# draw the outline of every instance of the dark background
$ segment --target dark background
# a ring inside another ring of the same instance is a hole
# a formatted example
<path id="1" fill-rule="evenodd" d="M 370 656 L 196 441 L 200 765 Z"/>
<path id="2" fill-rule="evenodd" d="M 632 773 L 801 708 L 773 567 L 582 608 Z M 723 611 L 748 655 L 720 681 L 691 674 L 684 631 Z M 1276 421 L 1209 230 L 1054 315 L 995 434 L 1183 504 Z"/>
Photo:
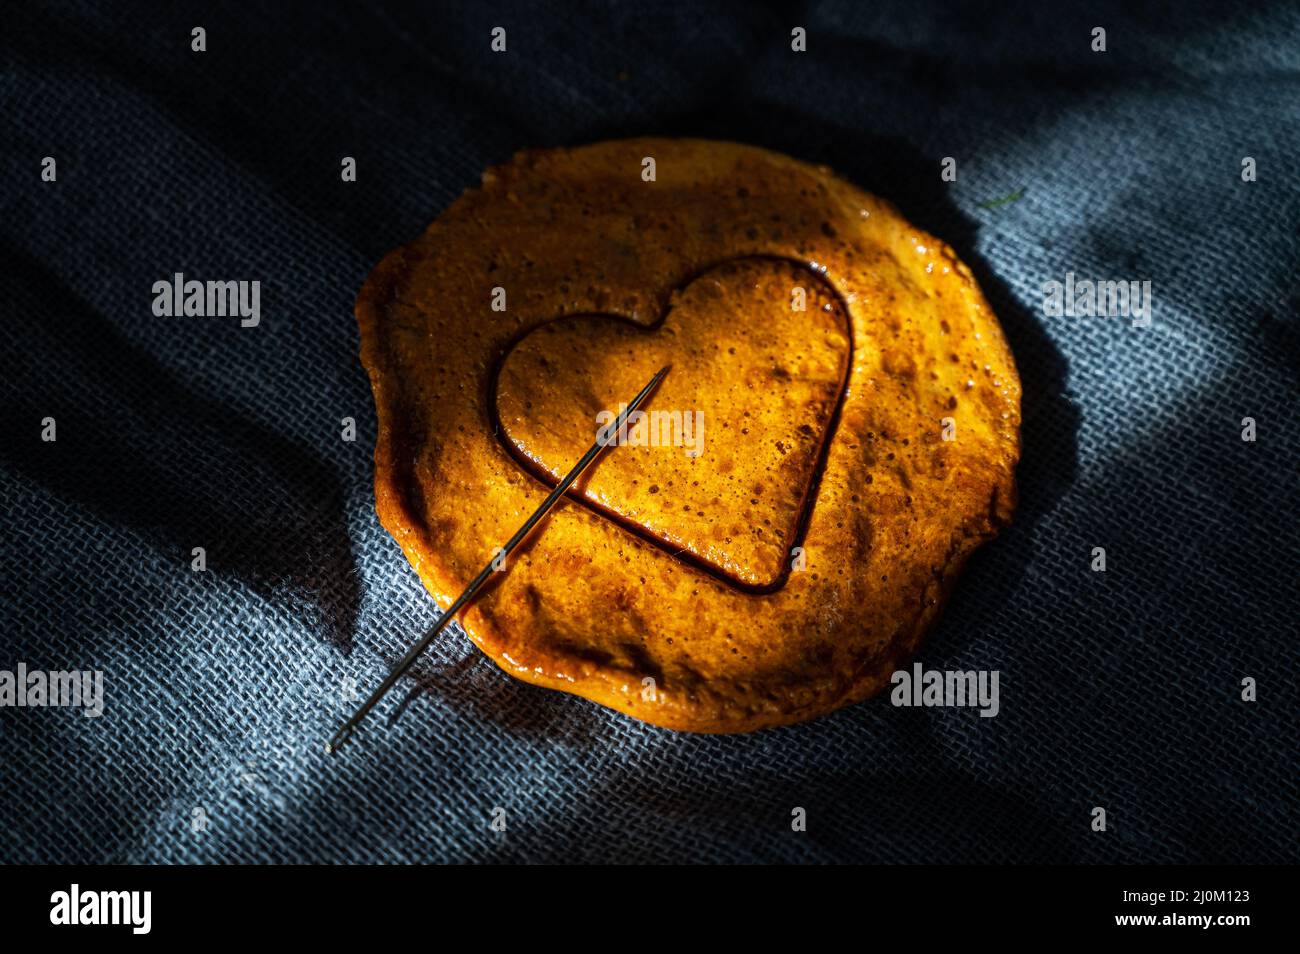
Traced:
<path id="1" fill-rule="evenodd" d="M 26 862 L 537 860 L 659 861 L 1296 862 L 1298 457 L 1300 10 L 1293 4 L 937 5 L 845 2 L 786 7 L 725 4 L 208 5 L 193 9 L 112 4 L 8 5 L 0 38 L 0 290 L 4 412 L 0 422 L 0 668 L 103 669 L 107 708 L 99 720 L 61 709 L 0 709 L 0 860 Z M 350 710 L 345 679 L 365 693 L 436 612 L 373 514 L 374 414 L 351 311 L 356 292 L 382 254 L 414 237 L 488 166 L 520 149 L 646 134 L 691 135 L 750 142 L 831 166 L 950 243 L 974 270 L 1007 331 L 1025 387 L 1021 511 L 1013 528 L 977 556 L 920 659 L 927 667 L 999 669 L 1002 713 L 990 720 L 963 709 L 895 709 L 882 697 L 801 726 L 730 738 L 675 735 L 506 677 L 453 632 L 421 664 L 398 719 L 376 718 L 344 754 L 327 759 L 321 745 Z M 1043 317 L 1041 287 L 1066 275 L 1153 281 L 1155 323 Z M 243 330 L 236 319 L 154 317 L 151 284 L 179 270 L 191 278 L 261 280 L 262 325 Z M 491 27 L 507 28 L 508 53 L 489 52 Z M 790 52 L 791 27 L 808 28 L 808 52 Z M 207 548 L 208 573 L 190 572 L 191 547 Z M 38 440 L 43 417 L 57 418 L 58 443 Z M 340 181 L 341 157 L 357 158 L 358 182 Z M 939 180 L 942 157 L 958 159 L 958 182 Z M 807 833 L 789 831 L 792 807 L 808 810 Z M 41 157 L 57 158 L 58 182 L 41 182 Z M 1109 831 L 1090 831 L 1092 807 L 1107 808 Z M 1242 677 L 1258 680 L 1259 701 L 1240 701 Z M 1108 52 L 1090 51 L 1092 27 L 1106 27 Z M 1092 547 L 1106 547 L 1108 571 L 1090 572 Z M 207 52 L 190 51 L 191 27 L 207 29 Z M 357 418 L 357 442 L 339 440 L 343 416 Z M 1258 182 L 1241 181 L 1241 157 L 1257 159 Z M 1242 417 L 1258 421 L 1257 442 L 1240 440 Z M 505 834 L 487 825 L 496 806 L 508 811 Z"/>

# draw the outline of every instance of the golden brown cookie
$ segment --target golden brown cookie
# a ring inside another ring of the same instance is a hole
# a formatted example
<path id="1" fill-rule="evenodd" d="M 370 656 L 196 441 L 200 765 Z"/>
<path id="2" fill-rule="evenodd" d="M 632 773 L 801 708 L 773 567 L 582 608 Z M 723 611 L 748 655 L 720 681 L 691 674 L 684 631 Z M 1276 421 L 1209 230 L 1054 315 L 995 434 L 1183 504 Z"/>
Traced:
<path id="1" fill-rule="evenodd" d="M 471 638 L 507 672 L 530 682 L 571 692 L 656 724 L 690 731 L 735 732 L 807 719 L 879 691 L 932 625 L 966 557 L 1011 517 L 1019 446 L 1019 380 L 1000 327 L 967 269 L 946 245 L 908 224 L 894 208 L 821 169 L 754 147 L 697 140 L 638 139 L 521 154 L 456 201 L 417 241 L 386 256 L 361 291 L 356 310 L 379 417 L 376 474 L 377 511 L 436 600 L 445 608 L 596 437 L 597 429 L 666 362 L 673 369 L 647 404 L 645 437 L 608 450 L 489 591 L 461 616 Z M 655 179 L 644 179 L 645 158 L 654 158 Z"/>

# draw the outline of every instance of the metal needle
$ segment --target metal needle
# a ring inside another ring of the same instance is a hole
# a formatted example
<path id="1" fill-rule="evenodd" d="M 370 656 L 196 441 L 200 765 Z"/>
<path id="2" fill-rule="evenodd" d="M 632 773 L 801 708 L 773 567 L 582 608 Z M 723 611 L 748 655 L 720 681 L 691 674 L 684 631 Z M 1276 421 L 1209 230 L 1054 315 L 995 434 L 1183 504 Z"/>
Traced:
<path id="1" fill-rule="evenodd" d="M 551 492 L 536 510 L 441 616 L 436 626 L 422 637 L 394 667 L 380 685 L 334 735 L 324 748 L 327 754 L 335 752 L 380 700 L 462 608 L 469 603 L 507 556 L 527 537 L 529 533 L 550 511 L 568 489 L 626 424 L 628 418 L 652 392 L 670 369 L 665 365 L 625 408 L 613 423 L 602 429 L 593 445 Z"/>

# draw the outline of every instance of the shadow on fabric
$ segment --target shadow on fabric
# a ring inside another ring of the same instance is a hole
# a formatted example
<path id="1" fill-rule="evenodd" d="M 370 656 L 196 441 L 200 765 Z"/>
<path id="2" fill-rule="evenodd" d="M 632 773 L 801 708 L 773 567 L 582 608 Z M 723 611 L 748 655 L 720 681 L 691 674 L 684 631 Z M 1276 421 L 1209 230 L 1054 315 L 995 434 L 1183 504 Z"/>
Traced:
<path id="1" fill-rule="evenodd" d="M 360 595 L 339 480 L 331 467 L 304 445 L 245 418 L 225 404 L 189 389 L 167 368 L 127 340 L 42 265 L 17 248 L 0 248 L 16 284 L 9 295 L 24 320 L 12 322 L 19 338 L 16 362 L 6 371 L 9 400 L 0 443 L 0 465 L 43 486 L 92 518 L 140 533 L 177 565 L 177 574 L 189 574 L 192 548 L 205 548 L 208 571 L 237 578 L 265 598 L 279 604 L 344 649 L 350 647 Z M 39 423 L 46 417 L 56 418 L 57 442 L 42 442 Z M 36 602 L 47 597 L 32 593 L 23 599 Z"/>

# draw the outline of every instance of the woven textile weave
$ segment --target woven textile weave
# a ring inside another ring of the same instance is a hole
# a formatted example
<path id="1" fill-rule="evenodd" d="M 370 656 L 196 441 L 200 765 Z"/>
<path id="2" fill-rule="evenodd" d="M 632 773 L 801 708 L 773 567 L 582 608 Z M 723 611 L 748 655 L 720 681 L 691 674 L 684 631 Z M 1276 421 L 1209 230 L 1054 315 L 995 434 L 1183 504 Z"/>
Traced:
<path id="1" fill-rule="evenodd" d="M 75 3 L 9 9 L 0 43 L 0 299 L 5 358 L 0 453 L 0 668 L 102 670 L 104 715 L 54 708 L 0 708 L 0 860 L 17 862 L 604 861 L 1296 862 L 1299 498 L 1300 12 L 1294 4 L 1239 4 L 1201 15 L 1189 7 L 872 4 L 845 1 L 801 7 L 470 3 L 412 8 L 208 4 L 192 11 Z M 522 149 L 647 134 L 732 138 L 828 165 L 950 243 L 971 266 L 1004 325 L 1025 383 L 1021 508 L 1014 527 L 977 555 L 920 658 L 927 668 L 999 670 L 1000 713 L 893 707 L 884 696 L 805 725 L 739 737 L 695 737 L 649 728 L 582 700 L 512 682 L 455 632 L 445 635 L 346 751 L 327 758 L 321 744 L 437 613 L 373 510 L 374 413 L 351 311 L 356 292 L 380 256 L 418 233 L 487 167 Z M 179 271 L 188 278 L 261 281 L 261 321 L 154 315 L 151 286 Z M 1152 282 L 1153 322 L 1045 316 L 1042 285 L 1080 278 Z M 792 27 L 807 28 L 807 53 L 791 52 Z M 507 29 L 507 53 L 490 51 L 492 27 Z M 792 808 L 807 809 L 807 832 L 791 831 Z M 956 158 L 957 181 L 940 179 L 942 158 Z M 1093 807 L 1106 808 L 1107 832 L 1091 830 Z M 1242 678 L 1257 680 L 1258 701 L 1242 701 Z M 1091 50 L 1093 26 L 1106 28 L 1106 52 Z M 57 159 L 57 181 L 41 181 L 45 156 Z M 1091 570 L 1093 547 L 1106 548 L 1106 572 Z M 191 570 L 193 547 L 206 550 L 207 571 Z M 191 29 L 202 26 L 207 51 L 191 50 Z M 1243 417 L 1256 420 L 1257 440 L 1242 441 Z M 339 176 L 350 155 L 358 181 Z"/>

